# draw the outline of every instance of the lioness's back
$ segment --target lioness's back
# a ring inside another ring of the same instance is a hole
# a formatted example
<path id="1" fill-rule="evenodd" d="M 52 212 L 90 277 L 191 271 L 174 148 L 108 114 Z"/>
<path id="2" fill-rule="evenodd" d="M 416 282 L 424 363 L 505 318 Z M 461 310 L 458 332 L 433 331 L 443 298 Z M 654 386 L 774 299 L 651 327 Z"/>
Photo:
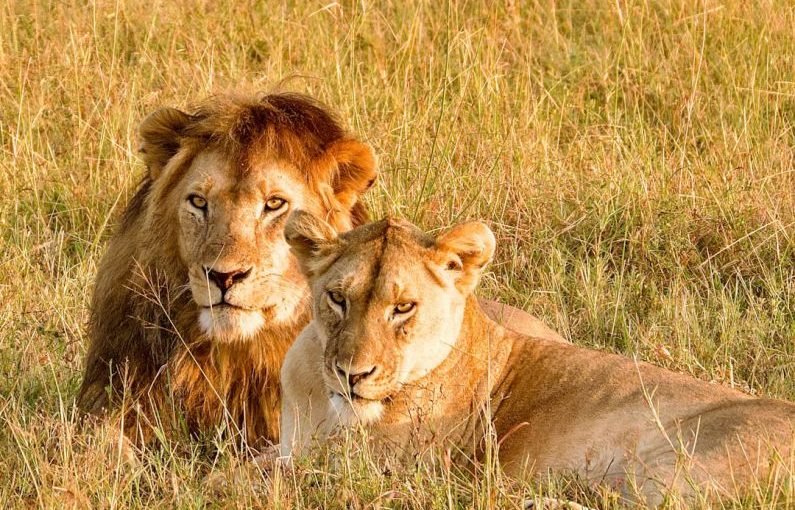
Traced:
<path id="1" fill-rule="evenodd" d="M 756 398 L 718 384 L 710 384 L 645 363 L 631 360 L 621 356 L 539 339 L 515 336 L 506 378 L 498 388 L 494 414 L 495 426 L 501 439 L 500 460 L 510 473 L 521 474 L 574 470 L 589 478 L 600 478 L 627 491 L 627 472 L 645 479 L 660 479 L 671 482 L 677 463 L 689 457 L 695 478 L 723 484 L 759 475 L 770 463 L 772 447 L 785 459 L 793 449 L 795 405 L 784 401 Z M 515 430 L 517 422 L 527 424 Z M 686 483 L 678 488 L 687 491 Z"/>

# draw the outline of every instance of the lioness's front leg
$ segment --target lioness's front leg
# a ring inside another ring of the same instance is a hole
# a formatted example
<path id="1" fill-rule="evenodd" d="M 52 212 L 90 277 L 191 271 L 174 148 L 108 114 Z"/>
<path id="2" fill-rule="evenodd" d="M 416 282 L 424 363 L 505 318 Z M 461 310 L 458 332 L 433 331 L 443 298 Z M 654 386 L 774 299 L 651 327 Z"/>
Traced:
<path id="1" fill-rule="evenodd" d="M 328 434 L 331 425 L 329 421 L 331 408 L 322 374 L 323 349 L 310 323 L 302 332 L 288 351 L 282 367 L 281 376 L 282 398 L 280 440 L 280 456 L 286 464 L 292 456 L 308 445 L 315 436 Z"/>

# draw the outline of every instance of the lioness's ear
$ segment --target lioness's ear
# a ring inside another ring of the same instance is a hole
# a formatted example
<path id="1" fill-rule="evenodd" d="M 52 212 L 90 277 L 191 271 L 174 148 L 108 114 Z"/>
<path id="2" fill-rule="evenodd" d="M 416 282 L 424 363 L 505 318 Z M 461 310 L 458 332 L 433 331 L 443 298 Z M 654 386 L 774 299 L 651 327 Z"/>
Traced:
<path id="1" fill-rule="evenodd" d="M 190 115 L 174 108 L 161 108 L 148 116 L 141 124 L 139 128 L 139 135 L 141 139 L 140 151 L 147 166 L 152 180 L 157 179 L 168 162 L 177 152 L 180 147 L 180 138 L 183 130 L 192 119 Z"/>
<path id="2" fill-rule="evenodd" d="M 331 180 L 331 185 L 337 201 L 348 211 L 352 210 L 361 195 L 367 191 L 374 183 L 377 176 L 375 156 L 370 146 L 353 139 L 343 139 L 332 143 L 327 149 L 327 153 L 336 161 L 337 169 Z"/>
<path id="3" fill-rule="evenodd" d="M 435 246 L 448 257 L 444 263 L 447 270 L 457 273 L 456 285 L 462 293 L 466 294 L 474 290 L 483 269 L 492 259 L 496 244 L 495 238 L 488 226 L 480 222 L 468 222 L 456 226 L 437 237 Z"/>
<path id="4" fill-rule="evenodd" d="M 328 254 L 328 250 L 336 244 L 337 234 L 331 226 L 321 219 L 309 213 L 297 209 L 288 219 L 284 231 L 285 239 L 298 259 L 303 272 L 309 277 L 322 270 L 323 260 Z"/>

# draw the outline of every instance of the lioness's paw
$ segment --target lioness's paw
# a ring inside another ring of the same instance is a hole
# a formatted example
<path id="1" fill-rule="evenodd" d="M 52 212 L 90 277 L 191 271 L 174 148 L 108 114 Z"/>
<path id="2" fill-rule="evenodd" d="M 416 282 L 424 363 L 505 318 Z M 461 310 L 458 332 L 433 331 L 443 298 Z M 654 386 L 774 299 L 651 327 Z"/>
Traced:
<path id="1" fill-rule="evenodd" d="M 252 460 L 252 463 L 260 469 L 264 471 L 271 472 L 275 469 L 283 466 L 280 455 L 280 449 L 277 444 L 266 449 Z"/>
<path id="2" fill-rule="evenodd" d="M 574 502 L 545 497 L 541 497 L 525 501 L 524 506 L 525 510 L 594 510 Z"/>

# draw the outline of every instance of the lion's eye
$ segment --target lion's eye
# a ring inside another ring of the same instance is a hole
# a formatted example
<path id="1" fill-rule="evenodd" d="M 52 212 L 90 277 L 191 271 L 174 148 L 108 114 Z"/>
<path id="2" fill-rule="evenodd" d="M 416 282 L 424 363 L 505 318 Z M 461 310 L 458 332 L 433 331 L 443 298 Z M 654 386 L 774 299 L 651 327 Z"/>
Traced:
<path id="1" fill-rule="evenodd" d="M 329 294 L 329 299 L 334 303 L 341 306 L 345 304 L 345 296 L 341 293 L 337 291 L 329 291 L 328 296 Z"/>
<path id="2" fill-rule="evenodd" d="M 411 302 L 403 302 L 405 303 L 400 303 L 396 305 L 394 309 L 395 313 L 402 314 L 408 313 L 409 312 L 414 309 L 415 305 L 415 303 Z"/>
<path id="3" fill-rule="evenodd" d="M 193 194 L 188 197 L 188 200 L 192 206 L 202 210 L 206 209 L 207 205 L 206 199 L 198 195 Z"/>
<path id="4" fill-rule="evenodd" d="M 286 200 L 282 198 L 276 197 L 272 197 L 266 201 L 265 205 L 265 209 L 269 211 L 274 211 L 278 210 L 282 208 L 286 202 Z"/>

